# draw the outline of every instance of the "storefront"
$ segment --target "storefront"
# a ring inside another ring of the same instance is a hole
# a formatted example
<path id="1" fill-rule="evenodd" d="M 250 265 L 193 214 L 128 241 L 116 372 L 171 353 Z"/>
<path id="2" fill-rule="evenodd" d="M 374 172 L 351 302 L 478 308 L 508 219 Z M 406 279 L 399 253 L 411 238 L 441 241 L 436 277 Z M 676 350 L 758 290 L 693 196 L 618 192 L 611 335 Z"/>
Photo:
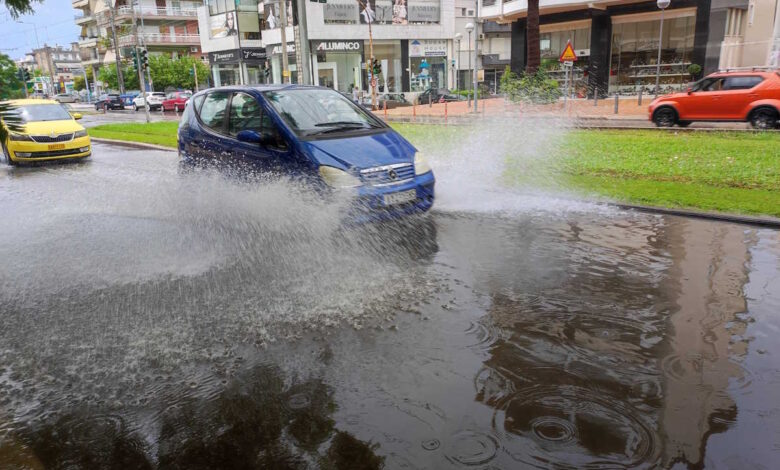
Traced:
<path id="1" fill-rule="evenodd" d="M 282 48 L 281 44 L 280 44 L 266 46 L 267 57 L 268 56 L 271 68 L 271 78 L 270 83 L 277 83 L 275 84 L 286 83 L 283 79 L 283 71 Z M 296 49 L 294 43 L 287 43 L 287 52 L 288 66 L 290 74 L 290 83 L 298 83 L 298 78 L 296 60 Z"/>
<path id="2" fill-rule="evenodd" d="M 261 48 L 242 48 L 241 51 L 244 70 L 246 80 L 245 81 L 246 84 L 262 84 L 267 83 L 270 79 L 270 64 L 267 58 L 265 49 Z"/>
<path id="3" fill-rule="evenodd" d="M 342 92 L 350 93 L 355 86 L 362 89 L 362 81 L 361 64 L 363 60 L 364 43 L 360 40 L 315 40 L 310 42 L 311 46 L 313 73 L 315 85 L 330 87 Z"/>
<path id="4" fill-rule="evenodd" d="M 653 93 L 656 81 L 660 26 L 660 12 L 647 12 L 638 14 L 612 17 L 612 41 L 610 67 L 609 88 L 610 93 L 627 94 L 637 94 L 641 88 L 644 93 Z M 688 69 L 692 62 L 696 21 L 696 8 L 672 10 L 665 12 L 661 50 L 660 90 L 662 94 L 685 88 L 691 79 Z"/>
<path id="5" fill-rule="evenodd" d="M 415 92 L 422 92 L 431 88 L 437 89 L 442 88 L 447 88 L 447 40 L 416 40 L 409 40 L 409 61 L 410 91 Z"/>
<path id="6" fill-rule="evenodd" d="M 402 49 L 400 40 L 381 40 L 379 41 L 374 41 L 373 48 L 374 56 L 379 63 L 382 71 L 377 77 L 377 89 L 378 93 L 390 93 L 399 94 L 403 92 L 403 72 Z M 366 72 L 363 77 L 366 88 L 369 83 Z M 366 62 L 368 59 L 368 52 L 366 52 Z"/>
<path id="7" fill-rule="evenodd" d="M 268 66 L 265 50 L 260 48 L 243 48 L 239 49 L 229 50 L 209 53 L 209 61 L 211 65 L 214 84 L 216 87 L 243 84 L 257 84 L 266 83 L 268 74 L 266 70 Z M 241 70 L 243 66 L 244 72 L 244 81 L 241 77 Z"/>
<path id="8" fill-rule="evenodd" d="M 559 23 L 540 25 L 540 52 L 542 65 L 551 77 L 563 84 L 567 77 L 567 73 L 561 65 L 559 57 L 570 41 L 576 54 L 577 59 L 572 68 L 570 78 L 572 82 L 571 89 L 576 96 L 585 96 L 587 92 L 587 77 L 586 72 L 590 57 L 591 19 Z"/>

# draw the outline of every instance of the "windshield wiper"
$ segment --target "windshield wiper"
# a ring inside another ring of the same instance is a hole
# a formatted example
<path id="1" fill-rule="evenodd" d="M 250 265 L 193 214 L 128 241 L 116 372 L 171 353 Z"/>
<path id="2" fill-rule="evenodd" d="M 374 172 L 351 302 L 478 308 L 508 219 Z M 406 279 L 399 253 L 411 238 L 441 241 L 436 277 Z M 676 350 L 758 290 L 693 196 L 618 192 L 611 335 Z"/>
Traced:
<path id="1" fill-rule="evenodd" d="M 356 121 L 334 121 L 332 122 L 324 122 L 315 124 L 315 127 L 355 127 L 364 128 L 370 125 L 367 123 Z"/>
<path id="2" fill-rule="evenodd" d="M 319 123 L 315 124 L 315 127 L 323 127 L 326 129 L 318 129 L 308 132 L 309 135 L 315 135 L 331 133 L 350 130 L 369 129 L 377 128 L 380 126 L 372 125 L 368 123 L 352 121 L 333 121 L 335 122 Z"/>

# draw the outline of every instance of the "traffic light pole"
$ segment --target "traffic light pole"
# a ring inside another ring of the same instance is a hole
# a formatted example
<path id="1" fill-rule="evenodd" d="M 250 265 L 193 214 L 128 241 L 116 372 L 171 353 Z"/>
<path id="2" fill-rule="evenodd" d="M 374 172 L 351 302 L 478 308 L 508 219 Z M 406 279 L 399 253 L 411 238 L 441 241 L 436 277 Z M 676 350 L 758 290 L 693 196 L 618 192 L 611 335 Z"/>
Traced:
<path id="1" fill-rule="evenodd" d="M 116 58 L 115 62 L 116 64 L 118 84 L 120 94 L 124 94 L 125 90 L 124 85 L 124 79 L 121 66 L 121 61 L 120 50 L 119 45 L 117 40 L 115 24 L 114 18 L 114 14 L 115 2 L 111 2 L 109 10 L 110 18 L 110 23 L 111 31 L 115 53 Z"/>
<path id="2" fill-rule="evenodd" d="M 133 26 L 135 38 L 135 43 L 134 47 L 135 51 L 136 67 L 142 95 L 144 98 L 144 105 L 146 121 L 148 124 L 150 121 L 150 114 L 149 95 L 146 89 L 143 70 L 145 64 L 143 64 L 140 56 L 138 46 L 139 42 L 139 38 L 136 18 L 135 1 L 132 5 L 133 19 Z"/>
<path id="3" fill-rule="evenodd" d="M 367 70 L 371 77 L 370 81 L 372 101 L 372 110 L 377 110 L 376 87 L 376 74 L 374 68 L 375 59 L 373 49 L 373 43 L 372 26 L 373 20 L 367 12 L 366 17 L 368 23 L 369 41 L 369 54 L 370 58 L 368 62 Z M 359 4 L 365 12 L 366 8 L 366 3 L 362 0 L 357 0 Z"/>

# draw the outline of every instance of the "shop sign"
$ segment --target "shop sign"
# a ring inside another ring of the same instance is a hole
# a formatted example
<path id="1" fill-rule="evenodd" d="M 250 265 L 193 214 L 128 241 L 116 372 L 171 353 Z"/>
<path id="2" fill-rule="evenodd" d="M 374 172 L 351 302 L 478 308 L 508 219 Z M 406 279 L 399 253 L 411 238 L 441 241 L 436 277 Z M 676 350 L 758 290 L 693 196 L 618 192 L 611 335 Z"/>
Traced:
<path id="1" fill-rule="evenodd" d="M 431 3 L 424 3 L 410 2 L 408 5 L 408 22 L 428 22 L 437 23 L 440 19 L 440 6 L 439 2 Z"/>
<path id="2" fill-rule="evenodd" d="M 265 49 L 259 48 L 242 48 L 241 51 L 242 59 L 247 62 L 251 62 L 256 61 L 261 62 L 266 59 L 266 53 Z"/>
<path id="3" fill-rule="evenodd" d="M 447 53 L 447 40 L 412 40 L 409 44 L 409 57 L 446 57 Z"/>
<path id="4" fill-rule="evenodd" d="M 268 50 L 270 47 L 270 51 L 269 55 L 281 55 L 282 48 L 281 44 L 276 44 L 278 45 L 269 46 L 265 49 Z M 287 55 L 295 55 L 295 43 L 287 43 Z"/>
<path id="5" fill-rule="evenodd" d="M 325 21 L 332 21 L 343 22 L 354 21 L 358 14 L 358 2 L 340 3 L 334 3 L 328 2 L 323 5 L 323 13 Z"/>
<path id="6" fill-rule="evenodd" d="M 234 49 L 234 50 L 221 51 L 217 52 L 211 52 L 208 54 L 209 62 L 213 64 L 216 63 L 236 63 L 239 58 L 239 51 Z"/>
<path id="7" fill-rule="evenodd" d="M 344 52 L 346 53 L 351 52 L 362 53 L 363 49 L 363 42 L 357 40 L 335 41 L 314 40 L 316 41 L 312 41 L 312 50 L 319 52 Z"/>

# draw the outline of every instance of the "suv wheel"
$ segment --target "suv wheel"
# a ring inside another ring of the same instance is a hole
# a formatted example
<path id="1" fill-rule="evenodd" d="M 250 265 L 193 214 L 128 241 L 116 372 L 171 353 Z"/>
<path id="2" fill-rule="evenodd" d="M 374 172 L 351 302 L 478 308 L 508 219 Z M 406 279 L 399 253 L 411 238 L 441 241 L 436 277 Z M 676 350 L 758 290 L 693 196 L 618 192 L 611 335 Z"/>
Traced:
<path id="1" fill-rule="evenodd" d="M 756 109 L 751 115 L 750 122 L 753 128 L 762 130 L 773 129 L 778 125 L 778 113 L 774 109 L 767 107 Z"/>
<path id="2" fill-rule="evenodd" d="M 676 123 L 677 119 L 677 115 L 674 109 L 670 107 L 666 106 L 660 108 L 656 110 L 653 116 L 653 120 L 657 127 L 672 127 Z"/>

